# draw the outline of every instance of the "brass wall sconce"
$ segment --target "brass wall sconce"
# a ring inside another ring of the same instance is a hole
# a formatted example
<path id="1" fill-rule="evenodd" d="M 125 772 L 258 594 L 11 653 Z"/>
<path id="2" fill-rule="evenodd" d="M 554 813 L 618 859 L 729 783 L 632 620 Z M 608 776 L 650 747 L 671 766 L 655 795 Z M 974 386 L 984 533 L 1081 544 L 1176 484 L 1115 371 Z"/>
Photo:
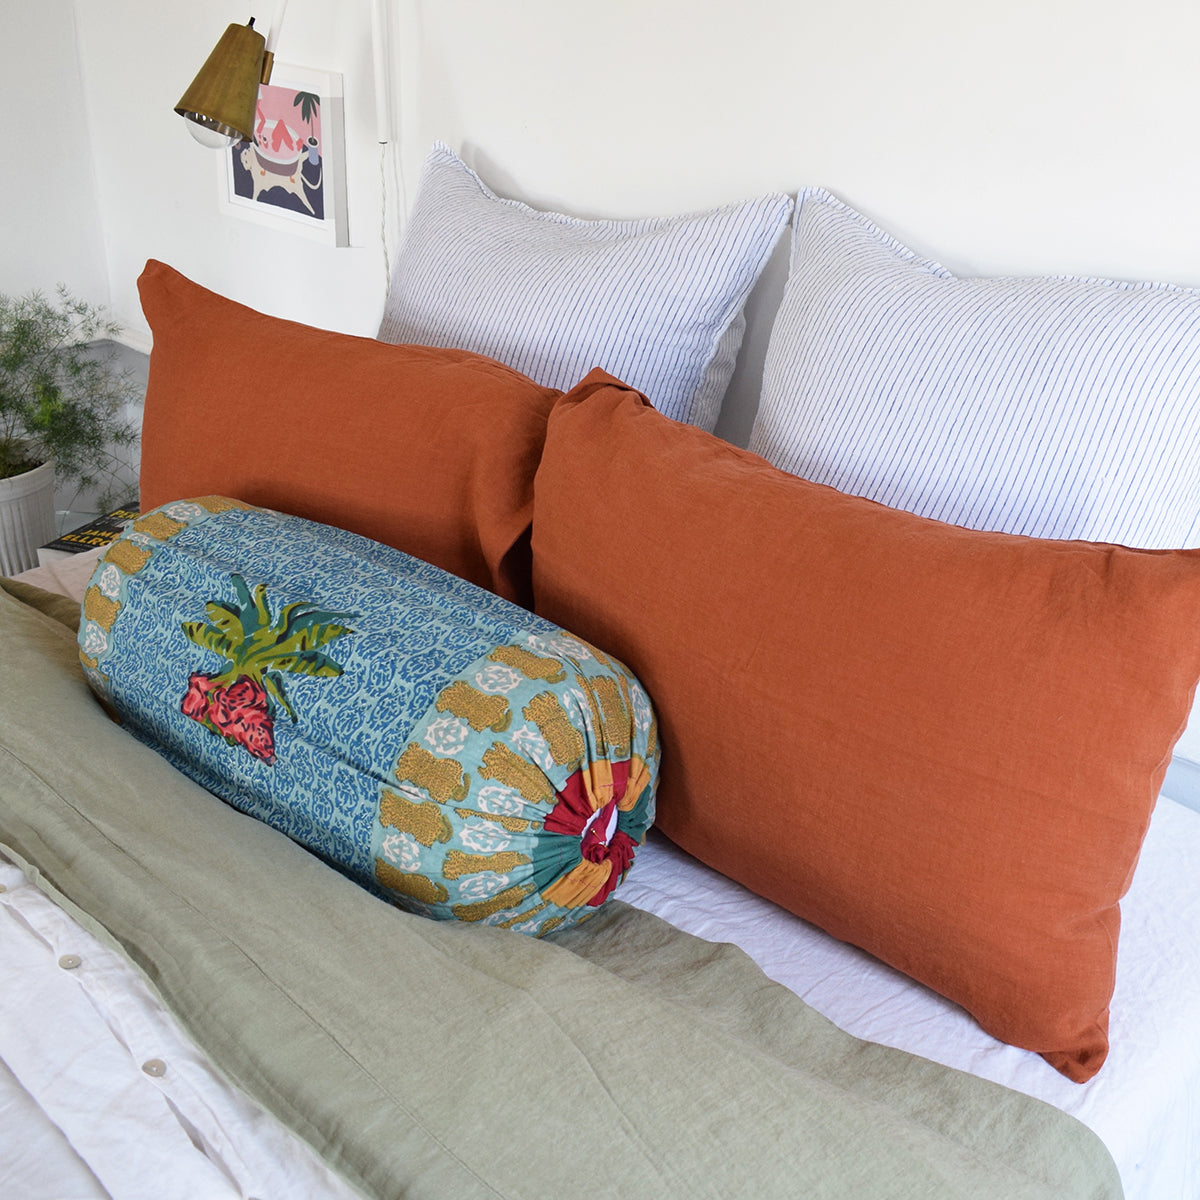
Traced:
<path id="1" fill-rule="evenodd" d="M 254 17 L 245 25 L 230 24 L 173 111 L 184 117 L 193 136 L 203 145 L 221 150 L 243 140 L 252 141 L 259 85 L 269 83 L 274 59 L 273 44 L 281 20 L 275 22 L 270 42 L 254 28 Z"/>

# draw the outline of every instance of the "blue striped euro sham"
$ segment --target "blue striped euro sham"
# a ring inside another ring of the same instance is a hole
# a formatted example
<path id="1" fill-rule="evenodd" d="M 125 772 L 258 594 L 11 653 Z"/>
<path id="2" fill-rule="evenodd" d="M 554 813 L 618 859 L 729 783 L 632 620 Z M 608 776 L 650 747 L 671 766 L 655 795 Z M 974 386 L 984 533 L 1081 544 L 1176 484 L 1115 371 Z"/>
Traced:
<path id="1" fill-rule="evenodd" d="M 1197 546 L 1200 528 L 1200 292 L 1175 286 L 1074 278 L 961 278 L 915 254 L 823 189 L 809 189 L 798 196 L 788 283 L 768 348 L 760 406 L 749 447 L 788 472 L 899 508 L 970 528 L 1158 548 Z"/>
<path id="2" fill-rule="evenodd" d="M 716 422 L 744 332 L 744 304 L 791 215 L 792 197 L 778 193 L 690 216 L 636 220 L 585 220 L 537 209 L 496 195 L 445 144 L 437 143 L 427 158 L 409 222 L 397 255 L 379 335 L 380 340 L 468 350 L 495 358 L 546 386 L 567 390 L 598 366 L 645 394 L 663 415 L 712 430 Z"/>

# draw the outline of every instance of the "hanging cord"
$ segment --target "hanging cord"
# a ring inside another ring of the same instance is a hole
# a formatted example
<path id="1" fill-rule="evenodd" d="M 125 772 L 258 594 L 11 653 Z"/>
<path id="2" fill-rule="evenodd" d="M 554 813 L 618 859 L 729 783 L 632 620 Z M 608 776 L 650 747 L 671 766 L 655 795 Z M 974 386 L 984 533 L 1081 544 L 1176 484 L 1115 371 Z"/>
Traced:
<path id="1" fill-rule="evenodd" d="M 392 0 L 371 0 L 371 35 L 376 106 L 377 137 L 380 144 L 380 183 L 381 193 L 380 242 L 384 260 L 385 298 L 391 287 L 392 247 L 389 242 L 389 198 L 394 190 L 398 195 L 397 238 L 402 231 L 405 222 L 407 201 L 399 145 L 402 122 L 394 104 L 394 93 L 392 42 Z M 389 173 L 389 155 L 392 167 Z"/>
<path id="2" fill-rule="evenodd" d="M 386 163 L 387 164 L 389 143 L 380 143 L 380 169 L 381 203 L 380 238 L 384 262 L 385 284 L 385 297 L 390 294 L 391 282 L 391 254 L 389 245 L 387 224 L 388 216 L 388 193 Z"/>
<path id="3" fill-rule="evenodd" d="M 384 262 L 385 294 L 390 293 L 392 264 L 394 256 L 392 244 L 389 235 L 389 198 L 394 191 L 396 198 L 396 245 L 401 239 L 407 222 L 407 191 L 399 147 L 396 141 L 380 142 L 380 157 L 379 161 L 381 196 L 380 228 L 379 235 Z"/>

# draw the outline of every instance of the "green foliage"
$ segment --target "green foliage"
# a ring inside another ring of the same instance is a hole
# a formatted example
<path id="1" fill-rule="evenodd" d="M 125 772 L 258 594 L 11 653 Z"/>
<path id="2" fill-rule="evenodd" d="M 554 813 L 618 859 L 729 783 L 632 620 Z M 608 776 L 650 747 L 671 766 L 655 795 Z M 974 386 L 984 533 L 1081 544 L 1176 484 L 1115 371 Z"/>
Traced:
<path id="1" fill-rule="evenodd" d="M 35 291 L 17 299 L 0 293 L 0 480 L 16 475 L 53 458 L 59 479 L 77 481 L 79 488 L 102 488 L 101 505 L 107 508 L 114 500 L 115 471 L 120 464 L 113 451 L 136 444 L 137 430 L 122 414 L 126 404 L 141 399 L 131 376 L 116 365 L 115 351 L 106 352 L 92 344 L 117 333 L 120 327 L 105 317 L 102 309 L 74 298 L 60 285 L 56 302 Z"/>
<path id="2" fill-rule="evenodd" d="M 354 631 L 341 621 L 356 619 L 353 614 L 324 610 L 304 601 L 285 604 L 272 619 L 264 584 L 250 588 L 242 575 L 230 575 L 236 596 L 236 604 L 211 601 L 204 606 L 208 621 L 182 621 L 181 629 L 190 641 L 227 659 L 231 667 L 216 678 L 229 682 L 243 676 L 260 681 L 271 698 L 283 708 L 293 721 L 297 718 L 284 688 L 284 673 L 334 679 L 343 673 L 343 667 L 319 648 Z"/>

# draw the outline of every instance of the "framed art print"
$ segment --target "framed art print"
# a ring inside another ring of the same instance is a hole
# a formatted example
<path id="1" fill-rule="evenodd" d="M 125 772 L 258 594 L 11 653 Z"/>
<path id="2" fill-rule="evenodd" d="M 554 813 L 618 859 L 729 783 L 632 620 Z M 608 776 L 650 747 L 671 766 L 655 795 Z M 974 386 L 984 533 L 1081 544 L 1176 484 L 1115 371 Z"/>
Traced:
<path id="1" fill-rule="evenodd" d="M 230 214 L 300 234 L 333 246 L 348 246 L 343 148 L 344 134 L 341 75 L 276 62 L 270 83 L 259 86 L 253 140 L 238 143 L 223 155 L 222 208 Z"/>

